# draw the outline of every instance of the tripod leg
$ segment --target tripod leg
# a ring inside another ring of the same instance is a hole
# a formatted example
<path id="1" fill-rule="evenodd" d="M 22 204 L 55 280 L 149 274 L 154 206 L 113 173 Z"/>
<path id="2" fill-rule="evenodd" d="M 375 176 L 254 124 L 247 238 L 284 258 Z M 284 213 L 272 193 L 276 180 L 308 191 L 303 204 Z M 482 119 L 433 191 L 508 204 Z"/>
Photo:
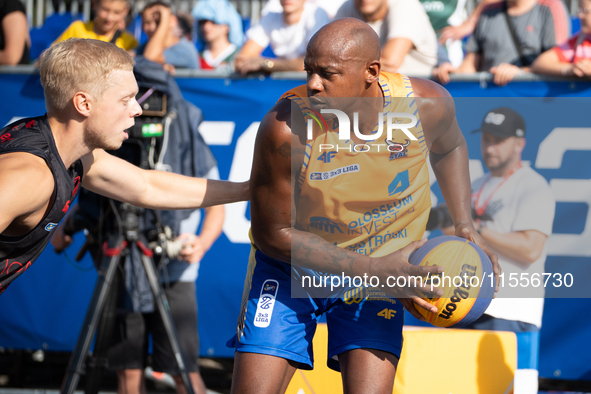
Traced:
<path id="1" fill-rule="evenodd" d="M 188 394 L 194 394 L 194 392 L 180 348 L 178 336 L 174 324 L 167 299 L 160 285 L 154 268 L 154 264 L 152 260 L 145 252 L 152 252 L 138 243 L 138 245 L 142 251 L 141 256 L 142 260 L 154 297 L 154 301 L 161 317 L 170 342 L 171 347 L 175 357 L 183 382 Z"/>
<path id="2" fill-rule="evenodd" d="M 90 304 L 75 348 L 72 354 L 61 389 L 61 393 L 66 394 L 72 394 L 76 390 L 80 376 L 84 371 L 84 366 L 88 352 L 98 324 L 99 319 L 119 263 L 120 254 L 112 254 L 105 253 L 105 255 Z M 122 250 L 127 243 L 120 238 L 116 242 L 117 247 L 115 250 Z"/>
<path id="3" fill-rule="evenodd" d="M 86 368 L 86 385 L 85 394 L 97 394 L 101 386 L 102 376 L 104 371 L 107 367 L 107 355 L 111 342 L 112 334 L 115 329 L 117 311 L 117 307 L 119 296 L 119 289 L 122 279 L 122 273 L 117 269 L 110 286 L 112 290 L 108 293 L 98 326 L 96 334 L 96 338 L 92 355 L 88 356 Z"/>

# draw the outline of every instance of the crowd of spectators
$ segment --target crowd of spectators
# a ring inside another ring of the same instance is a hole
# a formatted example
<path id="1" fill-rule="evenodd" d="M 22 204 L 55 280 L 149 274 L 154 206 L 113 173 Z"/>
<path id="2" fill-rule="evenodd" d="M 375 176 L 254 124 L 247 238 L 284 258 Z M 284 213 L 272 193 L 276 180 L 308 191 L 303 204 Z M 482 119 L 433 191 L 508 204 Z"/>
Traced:
<path id="1" fill-rule="evenodd" d="M 591 0 L 579 0 L 578 14 L 582 30 L 570 38 L 571 22 L 563 0 L 480 0 L 469 16 L 466 10 L 467 0 L 271 0 L 266 3 L 259 22 L 247 29 L 248 20 L 242 18 L 229 0 L 199 0 L 190 15 L 179 13 L 166 1 L 154 1 L 147 4 L 140 14 L 142 30 L 149 39 L 138 46 L 141 36 L 127 32 L 126 27 L 131 20 L 129 0 L 96 0 L 93 4 L 94 18 L 87 22 L 75 21 L 57 38 L 56 42 L 72 37 L 91 38 L 114 43 L 134 54 L 162 64 L 173 74 L 176 68 L 219 70 L 241 74 L 284 71 L 302 71 L 305 48 L 311 36 L 330 20 L 351 17 L 366 21 L 379 36 L 382 48 L 381 59 L 383 70 L 418 76 L 430 76 L 444 84 L 450 81 L 450 75 L 489 72 L 494 75 L 494 82 L 499 85 L 507 84 L 518 75 L 531 72 L 552 75 L 583 78 L 591 75 Z M 31 44 L 24 7 L 20 0 L 0 0 L 0 65 L 30 64 L 29 51 Z"/>

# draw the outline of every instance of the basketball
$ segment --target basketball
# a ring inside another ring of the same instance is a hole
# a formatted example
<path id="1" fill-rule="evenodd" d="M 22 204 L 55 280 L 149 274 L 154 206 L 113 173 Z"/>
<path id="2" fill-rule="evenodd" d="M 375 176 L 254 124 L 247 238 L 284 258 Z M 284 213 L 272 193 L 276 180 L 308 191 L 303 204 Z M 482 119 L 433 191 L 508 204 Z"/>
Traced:
<path id="1" fill-rule="evenodd" d="M 440 236 L 427 241 L 424 245 L 411 254 L 409 262 L 414 265 L 434 266 L 435 265 L 443 267 L 444 273 L 426 277 L 424 283 L 443 289 L 443 295 L 439 298 L 423 298 L 438 308 L 437 313 L 431 313 L 419 307 L 417 309 L 427 322 L 438 327 L 463 327 L 477 320 L 485 311 L 489 305 L 494 294 L 495 281 L 492 263 L 484 251 L 476 244 L 466 239 L 454 236 Z"/>

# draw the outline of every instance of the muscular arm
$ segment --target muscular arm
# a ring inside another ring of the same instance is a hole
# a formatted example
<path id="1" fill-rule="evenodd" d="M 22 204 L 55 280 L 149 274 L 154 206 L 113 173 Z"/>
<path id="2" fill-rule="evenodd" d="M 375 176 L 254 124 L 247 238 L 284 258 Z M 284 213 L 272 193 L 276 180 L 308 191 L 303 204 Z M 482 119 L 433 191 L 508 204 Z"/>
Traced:
<path id="1" fill-rule="evenodd" d="M 414 46 L 414 45 L 410 39 L 402 37 L 390 39 L 384 46 L 381 52 L 381 56 L 380 60 L 382 64 L 382 70 L 384 71 L 395 72 L 403 62 L 405 57 Z"/>
<path id="2" fill-rule="evenodd" d="M 547 236 L 536 230 L 529 230 L 506 233 L 502 233 L 483 227 L 481 231 L 482 238 L 485 239 L 492 249 L 497 253 L 521 264 L 527 266 L 533 263 L 541 256 Z"/>
<path id="3" fill-rule="evenodd" d="M 304 67 L 304 56 L 294 59 L 277 59 L 279 58 L 268 59 L 260 56 L 264 49 L 252 39 L 247 41 L 235 60 L 235 71 L 243 75 L 249 72 L 255 72 L 259 71 L 268 72 L 293 71 L 303 71 Z M 265 66 L 265 60 L 272 60 L 273 64 L 273 67 L 269 68 Z"/>
<path id="4" fill-rule="evenodd" d="M 4 235 L 13 236 L 21 235 L 33 229 L 43 218 L 49 205 L 54 189 L 54 181 L 52 173 L 43 159 L 28 153 L 19 152 L 0 155 L 0 203 L 0 233 Z"/>
<path id="5" fill-rule="evenodd" d="M 29 40 L 29 36 L 26 17 L 21 11 L 15 11 L 5 16 L 2 20 L 2 25 L 1 27 L 4 33 L 5 44 L 4 49 L 0 50 L 0 65 L 14 65 L 18 64 L 22 57 L 25 45 Z"/>
<path id="6" fill-rule="evenodd" d="M 82 186 L 92 191 L 117 200 L 128 202 L 134 205 L 154 209 L 190 209 L 247 200 L 249 200 L 248 183 L 237 183 L 188 177 L 168 172 L 149 170 L 143 170 L 102 150 L 96 150 L 83 158 L 85 173 Z"/>
<path id="7" fill-rule="evenodd" d="M 430 150 L 430 161 L 455 226 L 455 234 L 472 240 L 484 249 L 491 259 L 496 273 L 500 275 L 500 268 L 497 257 L 474 229 L 471 214 L 471 188 L 468 167 L 468 153 L 466 143 L 455 116 L 455 105 L 449 93 L 442 87 L 431 81 L 417 78 L 411 78 L 411 83 L 417 99 L 417 106 L 421 114 L 430 114 L 421 118 L 426 142 Z"/>

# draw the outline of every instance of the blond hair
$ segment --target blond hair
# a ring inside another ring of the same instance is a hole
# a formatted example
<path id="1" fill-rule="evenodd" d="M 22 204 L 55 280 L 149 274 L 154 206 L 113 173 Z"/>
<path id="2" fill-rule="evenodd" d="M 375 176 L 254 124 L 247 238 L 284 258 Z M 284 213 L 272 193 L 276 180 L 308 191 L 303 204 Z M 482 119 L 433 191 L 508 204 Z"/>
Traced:
<path id="1" fill-rule="evenodd" d="M 90 94 L 94 99 L 100 99 L 109 86 L 109 77 L 112 71 L 119 70 L 133 71 L 134 61 L 132 56 L 122 49 L 113 44 L 91 39 L 71 38 L 54 45 L 42 53 L 40 68 L 41 83 L 44 89 L 46 107 L 48 111 L 63 111 L 76 92 L 84 91 Z"/>

